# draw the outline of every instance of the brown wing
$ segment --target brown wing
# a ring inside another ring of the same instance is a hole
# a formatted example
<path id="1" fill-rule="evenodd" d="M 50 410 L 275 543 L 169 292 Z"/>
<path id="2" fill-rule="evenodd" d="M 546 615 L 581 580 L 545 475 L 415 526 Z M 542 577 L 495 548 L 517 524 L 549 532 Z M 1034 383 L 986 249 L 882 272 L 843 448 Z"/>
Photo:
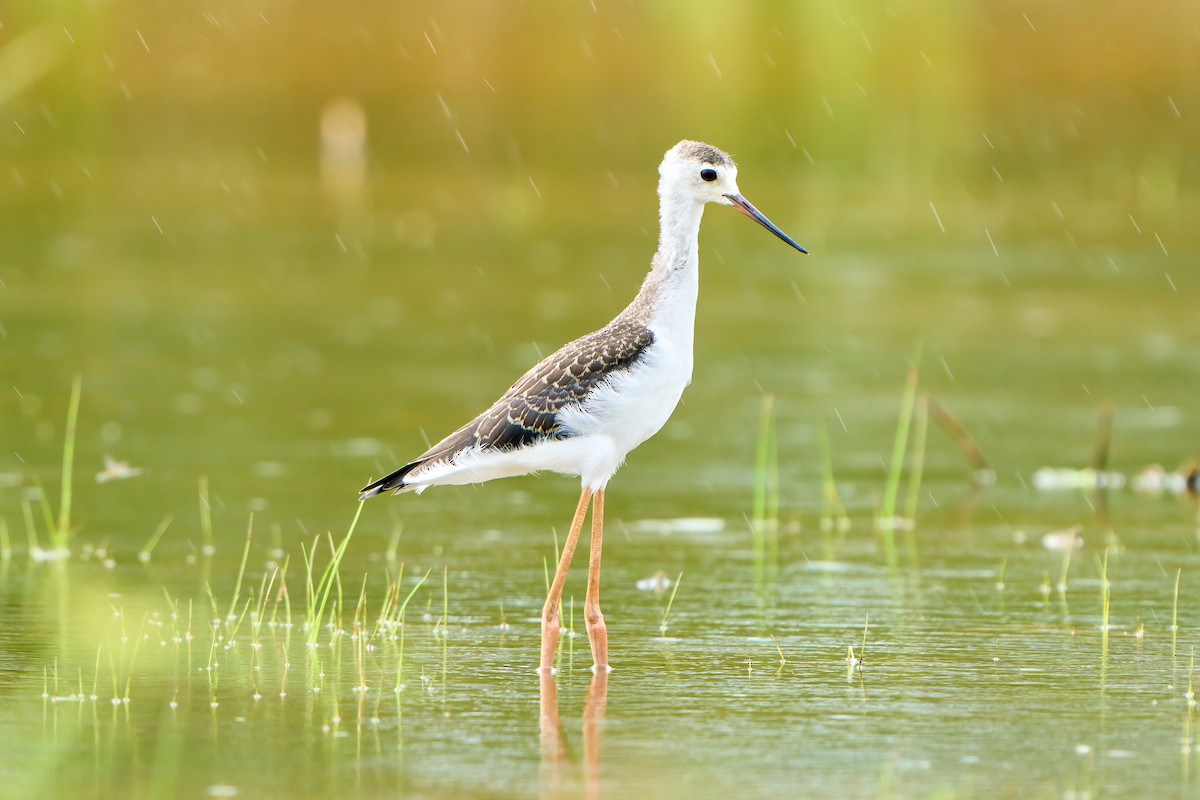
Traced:
<path id="1" fill-rule="evenodd" d="M 565 407 L 581 402 L 594 387 L 613 373 L 627 369 L 637 362 L 654 340 L 653 332 L 641 325 L 618 319 L 605 328 L 567 344 L 528 371 L 486 411 L 436 444 L 417 459 L 360 491 L 363 498 L 389 490 L 403 488 L 405 475 L 426 462 L 452 458 L 455 453 L 468 448 L 511 450 L 546 439 L 562 438 L 564 434 L 558 421 L 558 412 Z"/>

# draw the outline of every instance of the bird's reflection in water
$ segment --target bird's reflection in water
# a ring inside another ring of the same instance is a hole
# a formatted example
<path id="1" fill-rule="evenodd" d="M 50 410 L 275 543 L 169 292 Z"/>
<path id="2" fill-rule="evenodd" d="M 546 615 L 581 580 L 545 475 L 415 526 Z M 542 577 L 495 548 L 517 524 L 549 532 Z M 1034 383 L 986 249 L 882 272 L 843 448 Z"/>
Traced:
<path id="1" fill-rule="evenodd" d="M 554 797 L 560 796 L 572 768 L 566 756 L 567 747 L 558 710 L 557 690 L 553 676 L 543 672 L 540 677 L 540 710 L 539 727 L 541 742 L 543 796 Z M 594 675 L 585 696 L 582 719 L 583 758 L 582 773 L 585 798 L 600 798 L 600 762 L 601 736 L 606 712 L 608 671 L 600 668 Z"/>

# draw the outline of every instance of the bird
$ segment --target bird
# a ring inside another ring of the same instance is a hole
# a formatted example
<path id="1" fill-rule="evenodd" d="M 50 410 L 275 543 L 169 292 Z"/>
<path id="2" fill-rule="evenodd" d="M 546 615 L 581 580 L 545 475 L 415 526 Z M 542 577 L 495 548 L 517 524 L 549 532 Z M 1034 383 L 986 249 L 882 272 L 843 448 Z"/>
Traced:
<path id="1" fill-rule="evenodd" d="M 589 507 L 592 517 L 589 566 L 584 617 L 595 671 L 609 671 L 607 627 L 599 604 L 605 489 L 629 452 L 658 432 L 671 416 L 692 376 L 694 328 L 699 282 L 698 232 L 705 206 L 710 203 L 734 208 L 801 253 L 808 252 L 743 197 L 737 185 L 738 168 L 731 157 L 714 146 L 684 139 L 667 151 L 659 167 L 660 237 L 649 271 L 634 299 L 608 324 L 561 347 L 528 370 L 492 406 L 411 461 L 360 490 L 360 501 L 385 493 L 421 492 L 432 486 L 470 484 L 545 471 L 580 477 L 581 493 L 542 612 L 539 674 L 552 676 L 559 635 L 562 592 Z"/>

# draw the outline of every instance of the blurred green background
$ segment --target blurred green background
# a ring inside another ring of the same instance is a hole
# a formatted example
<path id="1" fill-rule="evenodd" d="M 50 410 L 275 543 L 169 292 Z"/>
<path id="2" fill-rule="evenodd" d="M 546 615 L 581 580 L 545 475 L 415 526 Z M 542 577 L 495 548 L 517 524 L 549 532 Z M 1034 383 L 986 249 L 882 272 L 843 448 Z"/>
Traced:
<path id="1" fill-rule="evenodd" d="M 799 778 L 815 794 L 980 796 L 971 792 L 1195 790 L 1194 735 L 1181 692 L 1188 679 L 1177 657 L 1194 638 L 1195 505 L 1172 500 L 1033 491 L 1030 476 L 1040 465 L 1086 466 L 1103 401 L 1116 407 L 1110 467 L 1126 474 L 1155 461 L 1170 469 L 1199 455 L 1200 5 L 1190 1 L 606 2 L 96 2 L 11 0 L 0 6 L 0 521 L 19 557 L 42 493 L 56 501 L 71 380 L 82 377 L 71 562 L 0 570 L 0 689 L 21 706 L 0 722 L 1 776 L 24 792 L 168 796 L 175 783 L 326 796 L 354 778 L 360 791 L 527 792 L 538 764 L 531 680 L 543 570 L 578 492 L 574 480 L 544 476 L 368 503 L 343 569 L 370 578 L 368 602 L 377 608 L 389 547 L 418 574 L 449 574 L 450 673 L 430 593 L 412 640 L 406 759 L 369 759 L 322 734 L 350 682 L 257 713 L 236 651 L 215 712 L 215 679 L 142 654 L 132 719 L 73 723 L 40 700 L 47 665 L 91 678 L 99 642 L 125 641 L 108 613 L 162 614 L 165 594 L 203 608 L 234 593 L 249 511 L 256 516 L 246 587 L 259 584 L 314 535 L 347 528 L 360 486 L 400 464 L 487 405 L 541 354 L 606 322 L 634 296 L 656 244 L 656 165 L 679 138 L 702 139 L 735 154 L 742 192 L 812 253 L 802 258 L 736 215 L 713 207 L 703 223 L 695 383 L 663 433 L 637 450 L 610 487 L 604 573 L 615 664 L 628 676 L 613 695 L 606 779 L 618 792 L 690 787 L 696 796 L 764 793 Z M 916 343 L 923 343 L 921 384 L 964 423 L 999 476 L 981 491 L 952 441 L 931 429 L 910 572 L 884 572 L 874 529 L 904 377 Z M 766 393 L 778 414 L 782 532 L 776 595 L 752 579 L 749 530 L 757 423 Z M 1146 650 L 1099 653 L 1096 578 L 1104 546 L 1113 546 L 1114 614 L 1128 630 L 1147 621 Z M 813 525 L 823 501 L 816 431 L 823 425 L 853 529 L 835 538 Z M 679 649 L 658 639 L 661 606 L 634 584 L 657 570 L 685 577 L 671 624 Z M 880 692 L 849 685 L 844 658 L 870 616 Z M 1072 561 L 1038 546 L 1041 534 L 1080 524 L 1089 548 Z M 211 497 L 216 552 L 201 553 L 200 479 Z M 287 686 L 288 645 L 271 640 L 263 673 Z M 752 665 L 776 658 L 771 635 L 792 660 L 765 684 Z M 146 569 L 135 555 L 166 517 L 174 519 Z M 106 454 L 145 473 L 99 484 Z M 1180 626 L 1166 634 L 1176 569 L 1184 569 Z M 399 700 L 376 737 L 390 749 L 399 730 Z M 1047 600 L 1060 568 L 1075 611 Z M 1135 752 L 1138 771 L 1098 754 Z M 243 716 L 261 726 L 230 748 Z"/>
<path id="2" fill-rule="evenodd" d="M 681 137 L 707 140 L 736 154 L 746 195 L 814 252 L 799 262 L 726 215 L 711 211 L 705 228 L 697 385 L 688 402 L 718 393 L 699 424 L 731 448 L 763 389 L 788 392 L 779 412 L 803 421 L 899 381 L 902 357 L 922 338 L 967 402 L 1019 403 L 1025 424 L 1054 413 L 1055 398 L 1092 405 L 1080 384 L 1137 412 L 1190 402 L 1197 365 L 1193 328 L 1200 44 L 1195 4 L 950 2 L 690 4 L 190 3 L 12 2 L 3 11 L 0 236 L 4 365 L 7 471 L 52 468 L 71 375 L 86 379 L 81 451 L 96 464 L 102 450 L 173 475 L 158 491 L 192 493 L 194 473 L 224 473 L 241 486 L 260 480 L 246 463 L 283 463 L 304 488 L 281 497 L 324 519 L 330 502 L 409 454 L 492 399 L 534 356 L 605 322 L 635 291 L 656 238 L 654 170 L 663 151 Z M 398 449 L 393 453 L 339 449 L 336 443 L 377 437 Z M 322 115 L 332 117 L 331 139 L 322 144 Z"/>

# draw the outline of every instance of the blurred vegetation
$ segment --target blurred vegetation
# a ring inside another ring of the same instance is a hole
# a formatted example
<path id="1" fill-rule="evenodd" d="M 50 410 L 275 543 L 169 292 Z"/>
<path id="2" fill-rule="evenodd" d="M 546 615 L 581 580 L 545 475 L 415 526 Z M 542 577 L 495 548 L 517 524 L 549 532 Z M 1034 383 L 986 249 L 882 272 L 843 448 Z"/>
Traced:
<path id="1" fill-rule="evenodd" d="M 25 206 L 53 180 L 67 197 L 84 190 L 77 163 L 112 154 L 135 155 L 153 171 L 112 178 L 123 191 L 153 193 L 143 180 L 182 183 L 217 151 L 240 150 L 249 169 L 265 169 L 255 151 L 284 163 L 312 158 L 317 116 L 331 96 L 355 96 L 368 111 L 376 170 L 527 169 L 640 171 L 680 136 L 712 140 L 777 169 L 806 163 L 806 183 L 835 182 L 851 191 L 917 192 L 932 184 L 954 183 L 995 194 L 997 179 L 1049 185 L 1084 195 L 1099 193 L 1131 206 L 1169 207 L 1198 170 L 1194 149 L 1200 116 L 1200 8 L 1186 0 L 1138 4 L 1109 0 L 1087 4 L 933 0 L 734 4 L 573 2 L 558 4 L 471 2 L 224 3 L 35 1 L 10 3 L 3 17 L 0 101 L 18 126 L 4 125 L 0 141 L 23 171 L 42 161 L 19 192 L 4 191 L 4 207 Z"/>
<path id="2" fill-rule="evenodd" d="M 705 226 L 706 296 L 736 299 L 701 304 L 700 347 L 735 329 L 758 339 L 753 350 L 792 360 L 755 371 L 722 356 L 737 380 L 795 380 L 794 395 L 822 402 L 794 359 L 818 349 L 825 367 L 855 372 L 819 385 L 842 396 L 856 379 L 891 388 L 895 375 L 846 366 L 869 354 L 900 364 L 917 337 L 955 363 L 956 374 L 990 403 L 998 375 L 1071 399 L 1096 376 L 1065 377 L 1062 364 L 1095 346 L 1095 362 L 1163 372 L 1123 386 L 1131 402 L 1171 381 L 1190 351 L 1176 334 L 1193 305 L 1186 269 L 1200 246 L 1197 142 L 1200 138 L 1200 6 L 1187 0 L 1147 4 L 929 0 L 699 4 L 688 2 L 447 3 L 16 0 L 0 9 L 0 275 L 8 301 L 0 316 L 7 377 L 26 397 L 9 401 L 24 418 L 63 419 L 29 396 L 66 397 L 71 374 L 85 374 L 84 404 L 139 431 L 145 452 L 213 455 L 205 425 L 181 426 L 180 419 L 202 408 L 289 443 L 303 430 L 336 438 L 428 427 L 431 437 L 492 397 L 532 356 L 606 320 L 637 287 L 656 236 L 653 170 L 665 149 L 684 136 L 711 141 L 739 157 L 745 194 L 814 253 L 797 274 L 754 255 L 775 246 L 731 224 Z M 364 166 L 340 189 L 321 162 L 321 118 L 340 97 L 366 121 Z M 742 435 L 721 414 L 727 396 L 711 386 L 713 420 L 730 439 Z M 359 393 L 366 377 L 390 402 L 365 407 Z M 745 331 L 774 317 L 804 319 L 803 325 Z M 1136 329 L 1159 361 L 1148 365 L 1136 353 Z M 1037 361 L 1052 334 L 1060 361 Z M 446 371 L 464 359 L 487 373 Z M 753 414 L 757 399 L 738 390 Z"/>

